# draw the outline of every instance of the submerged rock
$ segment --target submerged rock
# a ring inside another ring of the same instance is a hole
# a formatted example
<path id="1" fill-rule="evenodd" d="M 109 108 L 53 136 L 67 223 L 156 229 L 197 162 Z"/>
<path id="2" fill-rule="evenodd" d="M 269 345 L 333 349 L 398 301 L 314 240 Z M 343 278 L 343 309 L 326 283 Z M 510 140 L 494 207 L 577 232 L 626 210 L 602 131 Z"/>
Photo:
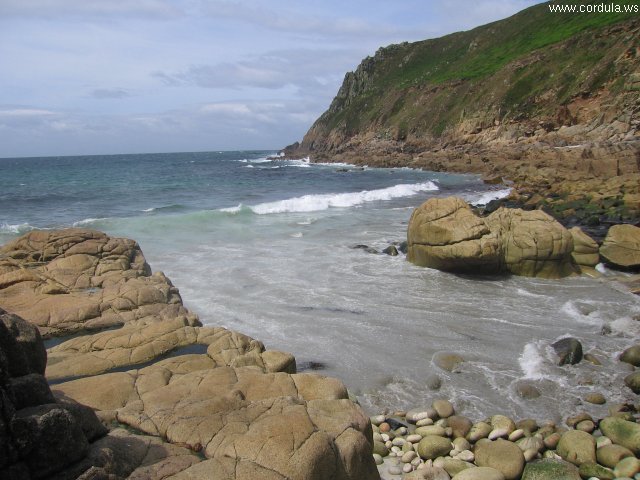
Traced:
<path id="1" fill-rule="evenodd" d="M 579 340 L 572 337 L 566 337 L 552 344 L 552 346 L 559 358 L 558 365 L 564 365 L 569 364 L 573 365 L 578 363 L 582 360 L 583 352 L 582 345 Z"/>

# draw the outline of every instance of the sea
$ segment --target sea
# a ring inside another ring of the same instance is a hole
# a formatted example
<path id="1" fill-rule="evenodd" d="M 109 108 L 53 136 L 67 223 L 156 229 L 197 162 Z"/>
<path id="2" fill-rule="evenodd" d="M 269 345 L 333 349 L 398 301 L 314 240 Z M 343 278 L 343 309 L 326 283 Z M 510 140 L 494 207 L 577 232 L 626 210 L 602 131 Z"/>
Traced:
<path id="1" fill-rule="evenodd" d="M 602 417 L 610 403 L 635 400 L 622 381 L 629 370 L 616 359 L 622 350 L 640 340 L 640 299 L 606 276 L 600 279 L 582 277 L 548 280 L 508 276 L 478 276 L 456 275 L 411 265 L 403 255 L 391 256 L 379 252 L 406 239 L 407 226 L 412 210 L 431 197 L 457 195 L 478 206 L 510 193 L 507 187 L 485 185 L 478 176 L 440 173 L 403 168 L 386 169 L 310 163 L 308 159 L 287 160 L 270 151 L 213 152 L 0 159 L 0 242 L 4 243 L 31 230 L 80 227 L 137 240 L 154 271 L 164 271 L 180 291 L 186 306 L 198 314 L 203 324 L 228 327 L 263 341 L 267 348 L 294 353 L 299 370 L 339 377 L 369 414 L 430 405 L 435 398 L 451 399 L 458 411 L 476 420 L 495 413 L 555 421 L 582 410 Z M 552 344 L 565 336 L 574 336 L 603 363 L 600 367 L 584 361 L 574 366 L 557 366 Z M 466 360 L 451 372 L 437 368 L 433 356 L 442 352 L 456 353 Z M 583 401 L 590 392 L 603 392 L 609 403 L 602 407 Z M 541 395 L 535 399 L 521 397 L 522 384 L 534 385 Z"/>

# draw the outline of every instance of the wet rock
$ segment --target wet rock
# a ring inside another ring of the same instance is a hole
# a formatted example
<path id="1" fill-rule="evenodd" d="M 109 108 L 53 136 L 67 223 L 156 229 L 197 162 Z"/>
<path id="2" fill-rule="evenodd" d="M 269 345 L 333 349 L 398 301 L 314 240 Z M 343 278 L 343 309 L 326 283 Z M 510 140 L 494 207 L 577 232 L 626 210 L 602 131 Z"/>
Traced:
<path id="1" fill-rule="evenodd" d="M 434 364 L 443 370 L 450 372 L 455 372 L 464 361 L 463 357 L 455 353 L 449 352 L 436 352 L 434 355 L 432 360 Z"/>
<path id="2" fill-rule="evenodd" d="M 380 252 L 376 249 L 367 245 L 362 244 L 358 244 L 351 247 L 349 248 L 362 250 L 364 251 L 371 254 L 379 254 Z"/>
<path id="3" fill-rule="evenodd" d="M 437 399 L 432 403 L 432 407 L 436 412 L 440 418 L 447 418 L 454 414 L 454 408 L 452 404 L 447 400 L 441 399 Z"/>
<path id="4" fill-rule="evenodd" d="M 640 472 L 640 459 L 633 457 L 628 457 L 623 459 L 616 465 L 614 469 L 614 473 L 615 477 L 623 477 L 632 478 Z"/>
<path id="5" fill-rule="evenodd" d="M 519 479 L 524 469 L 525 461 L 522 450 L 515 444 L 506 440 L 499 439 L 494 441 L 483 440 L 477 443 L 475 449 L 475 463 L 480 467 L 491 467 L 501 472 L 504 476 L 506 480 L 514 480 Z"/>
<path id="6" fill-rule="evenodd" d="M 625 377 L 624 380 L 625 385 L 632 390 L 635 394 L 640 394 L 640 370 Z"/>
<path id="7" fill-rule="evenodd" d="M 552 459 L 544 459 L 527 463 L 523 473 L 522 480 L 582 480 L 577 467 L 565 461 Z"/>
<path id="8" fill-rule="evenodd" d="M 390 256 L 398 256 L 399 254 L 398 250 L 397 250 L 396 246 L 392 245 L 390 245 L 381 252 Z"/>
<path id="9" fill-rule="evenodd" d="M 589 362 L 594 365 L 599 366 L 603 365 L 602 364 L 600 360 L 595 356 L 593 354 L 587 353 L 588 354 L 584 354 L 583 358 L 584 360 Z"/>
<path id="10" fill-rule="evenodd" d="M 530 381 L 525 380 L 521 380 L 516 383 L 515 388 L 516 388 L 516 392 L 521 398 L 526 399 L 533 399 L 537 398 L 541 396 L 539 389 Z"/>
<path id="11" fill-rule="evenodd" d="M 585 400 L 586 402 L 598 405 L 602 405 L 606 403 L 606 399 L 603 394 L 599 393 L 590 393 L 585 396 Z"/>
<path id="12" fill-rule="evenodd" d="M 640 367 L 640 344 L 637 344 L 630 347 L 623 351 L 619 358 L 620 361 L 630 364 L 636 367 Z"/>
<path id="13" fill-rule="evenodd" d="M 492 430 L 492 426 L 484 422 L 476 422 L 472 427 L 466 438 L 470 442 L 474 443 L 483 438 L 487 438 Z"/>
<path id="14" fill-rule="evenodd" d="M 436 391 L 440 389 L 442 385 L 442 381 L 440 377 L 436 374 L 432 374 L 427 377 L 426 382 L 426 386 L 431 390 L 432 390 Z"/>
<path id="15" fill-rule="evenodd" d="M 582 359 L 583 352 L 582 345 L 577 339 L 570 337 L 566 337 L 552 344 L 552 346 L 559 358 L 558 365 L 564 365 L 569 364 L 573 365 L 579 363 Z"/>
<path id="16" fill-rule="evenodd" d="M 583 463 L 596 463 L 596 443 L 594 438 L 589 434 L 585 432 L 575 430 L 571 430 L 563 433 L 561 438 L 557 446 L 557 453 L 565 460 L 579 466 Z"/>
<path id="17" fill-rule="evenodd" d="M 472 424 L 471 420 L 466 417 L 461 416 L 457 415 L 452 415 L 447 420 L 449 426 L 452 430 L 452 437 L 455 438 L 461 437 L 463 438 L 467 436 L 471 429 L 473 424 Z"/>
<path id="18" fill-rule="evenodd" d="M 570 231 L 572 238 L 574 247 L 571 255 L 575 263 L 580 266 L 595 267 L 599 262 L 599 245 L 579 227 L 574 227 L 568 230 Z"/>
<path id="19" fill-rule="evenodd" d="M 403 241 L 399 244 L 398 249 L 400 252 L 406 255 L 408 250 L 408 243 L 405 239 L 405 241 Z"/>

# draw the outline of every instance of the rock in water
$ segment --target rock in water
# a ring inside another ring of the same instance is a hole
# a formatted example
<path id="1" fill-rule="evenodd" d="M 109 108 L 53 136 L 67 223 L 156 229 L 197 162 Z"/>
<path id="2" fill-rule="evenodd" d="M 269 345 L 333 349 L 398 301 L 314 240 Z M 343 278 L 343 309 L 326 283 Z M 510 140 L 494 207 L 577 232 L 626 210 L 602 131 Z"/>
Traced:
<path id="1" fill-rule="evenodd" d="M 510 273 L 527 276 L 551 278 L 559 278 L 574 273 L 571 256 L 573 242 L 571 234 L 550 216 L 540 210 L 530 211 L 501 208 L 485 218 L 478 217 L 463 199 L 455 197 L 429 199 L 413 212 L 408 227 L 408 260 L 417 265 L 453 272 L 490 273 Z"/>
<path id="2" fill-rule="evenodd" d="M 640 455 L 640 424 L 622 419 L 617 417 L 608 417 L 600 421 L 599 428 L 606 437 L 610 438 L 613 443 L 626 447 L 633 452 L 636 456 Z"/>
<path id="3" fill-rule="evenodd" d="M 635 394 L 640 394 L 640 371 L 638 371 L 627 375 L 624 379 L 625 385 L 631 389 Z"/>
<path id="4" fill-rule="evenodd" d="M 636 344 L 626 349 L 621 355 L 619 359 L 620 361 L 628 363 L 636 367 L 640 367 L 640 344 Z"/>
<path id="5" fill-rule="evenodd" d="M 600 254 L 606 262 L 617 267 L 628 269 L 635 269 L 640 268 L 640 228 L 632 225 L 624 224 L 619 225 L 615 225 L 610 228 L 600 249 Z"/>
<path id="6" fill-rule="evenodd" d="M 569 364 L 573 365 L 578 363 L 582 360 L 583 352 L 582 345 L 577 339 L 570 337 L 566 337 L 552 344 L 553 349 L 559 357 L 558 365 L 564 365 Z"/>
<path id="7" fill-rule="evenodd" d="M 574 247 L 572 253 L 572 257 L 575 263 L 580 266 L 595 267 L 599 262 L 599 247 L 596 241 L 589 236 L 578 227 L 574 227 L 569 230 L 572 236 Z"/>

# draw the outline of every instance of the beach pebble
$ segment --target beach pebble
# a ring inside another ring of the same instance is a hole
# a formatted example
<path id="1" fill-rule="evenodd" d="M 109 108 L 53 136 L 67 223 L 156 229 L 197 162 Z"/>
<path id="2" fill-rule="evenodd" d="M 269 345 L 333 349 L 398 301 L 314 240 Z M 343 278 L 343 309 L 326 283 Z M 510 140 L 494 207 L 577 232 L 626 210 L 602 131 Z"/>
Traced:
<path id="1" fill-rule="evenodd" d="M 607 467 L 613 468 L 623 459 L 629 457 L 634 457 L 634 454 L 628 449 L 620 445 L 607 445 L 597 450 L 596 455 L 598 463 Z"/>
<path id="2" fill-rule="evenodd" d="M 508 440 L 514 442 L 522 438 L 525 434 L 523 429 L 518 429 L 511 432 L 508 436 Z"/>
<path id="3" fill-rule="evenodd" d="M 585 401 L 589 403 L 594 404 L 601 405 L 606 403 L 606 400 L 603 394 L 599 393 L 591 393 L 585 396 Z"/>
<path id="4" fill-rule="evenodd" d="M 627 457 L 619 461 L 613 470 L 616 477 L 633 477 L 636 475 L 640 474 L 640 460 L 634 457 Z"/>
<path id="5" fill-rule="evenodd" d="M 455 372 L 459 371 L 460 365 L 464 362 L 464 358 L 457 354 L 449 352 L 436 352 L 432 358 L 432 360 L 435 365 L 443 370 L 450 372 Z"/>
<path id="6" fill-rule="evenodd" d="M 382 422 L 379 426 L 379 428 L 380 432 L 385 433 L 389 432 L 391 429 L 390 425 L 388 423 L 384 422 Z"/>
<path id="7" fill-rule="evenodd" d="M 383 433 L 380 435 L 383 442 L 386 442 L 390 440 L 390 436 L 386 433 Z"/>
<path id="8" fill-rule="evenodd" d="M 493 415 L 490 420 L 490 424 L 493 430 L 499 430 L 499 429 L 507 431 L 507 435 L 515 430 L 516 430 L 516 426 L 512 419 L 503 415 Z"/>
<path id="9" fill-rule="evenodd" d="M 502 428 L 498 428 L 493 430 L 489 433 L 488 437 L 490 440 L 494 440 L 498 438 L 501 438 L 508 437 L 509 433 L 508 429 Z"/>
<path id="10" fill-rule="evenodd" d="M 446 438 L 439 436 L 430 435 L 423 438 L 418 445 L 418 453 L 422 459 L 434 459 L 440 456 L 447 455 L 451 449 L 451 442 Z"/>
<path id="11" fill-rule="evenodd" d="M 379 456 L 384 457 L 389 454 L 389 450 L 388 447 L 386 447 L 384 443 L 376 441 L 374 441 L 373 446 L 373 453 L 376 454 L 381 455 Z"/>
<path id="12" fill-rule="evenodd" d="M 426 386 L 431 390 L 436 391 L 440 389 L 442 385 L 442 381 L 440 377 L 438 375 L 432 374 L 427 377 L 426 382 Z"/>
<path id="13" fill-rule="evenodd" d="M 584 463 L 596 463 L 596 441 L 591 435 L 585 432 L 577 430 L 572 430 L 564 432 L 557 446 L 557 453 L 565 460 L 578 466 Z"/>
<path id="14" fill-rule="evenodd" d="M 430 418 L 425 418 L 416 422 L 416 426 L 421 427 L 419 426 L 424 426 L 433 425 L 434 423 L 432 419 Z"/>
<path id="15" fill-rule="evenodd" d="M 474 443 L 483 438 L 487 438 L 492 429 L 490 425 L 484 422 L 476 422 L 472 427 L 469 433 L 466 438 L 471 442 Z"/>
<path id="16" fill-rule="evenodd" d="M 447 418 L 448 427 L 452 429 L 451 435 L 453 438 L 464 437 L 468 434 L 473 424 L 472 424 L 471 420 L 466 417 L 457 415 L 454 415 Z"/>
<path id="17" fill-rule="evenodd" d="M 447 400 L 441 399 L 433 401 L 432 406 L 440 418 L 448 418 L 454 414 L 454 408 L 452 404 Z"/>
<path id="18" fill-rule="evenodd" d="M 531 461 L 536 458 L 539 452 L 535 449 L 531 448 L 524 451 L 523 454 L 524 457 L 527 462 Z"/>
<path id="19" fill-rule="evenodd" d="M 384 422 L 385 422 L 386 418 L 385 415 L 378 415 L 370 417 L 370 420 L 372 424 L 377 426 Z"/>
<path id="20" fill-rule="evenodd" d="M 415 433 L 410 435 L 409 434 L 406 438 L 406 441 L 412 443 L 417 443 L 422 439 L 422 435 L 420 435 Z"/>
<path id="21" fill-rule="evenodd" d="M 417 453 L 414 451 L 411 451 L 404 453 L 401 458 L 402 462 L 407 463 L 409 463 L 416 458 L 417 458 Z"/>
<path id="22" fill-rule="evenodd" d="M 517 429 L 521 429 L 525 431 L 525 433 L 531 433 L 536 432 L 539 428 L 538 424 L 537 424 L 536 420 L 532 419 L 522 419 L 516 423 L 516 427 Z"/>
<path id="23" fill-rule="evenodd" d="M 458 437 L 454 439 L 452 443 L 456 449 L 462 452 L 462 451 L 469 450 L 471 449 L 471 445 L 467 439 L 462 437 Z"/>
<path id="24" fill-rule="evenodd" d="M 384 461 L 381 455 L 374 453 L 373 456 L 376 465 L 382 465 Z"/>
<path id="25" fill-rule="evenodd" d="M 592 433 L 595 429 L 595 425 L 593 421 L 589 420 L 585 420 L 580 422 L 575 426 L 576 430 L 580 430 L 588 433 Z"/>
<path id="26" fill-rule="evenodd" d="M 594 365 L 599 366 L 603 365 L 602 364 L 600 360 L 595 356 L 592 354 L 588 353 L 583 356 L 583 358 L 584 360 L 589 362 Z"/>
<path id="27" fill-rule="evenodd" d="M 392 442 L 391 441 L 387 441 L 383 444 L 389 449 L 391 449 L 392 445 Z"/>
<path id="28" fill-rule="evenodd" d="M 532 436 L 530 437 L 526 437 L 519 440 L 516 443 L 523 452 L 529 450 L 535 450 L 537 453 L 544 449 L 545 445 L 544 441 L 540 437 L 536 436 Z M 560 437 L 558 433 L 558 441 Z"/>
<path id="29" fill-rule="evenodd" d="M 611 439 L 605 436 L 601 436 L 596 438 L 596 445 L 597 449 L 599 449 L 607 445 L 611 445 L 612 443 Z"/>
<path id="30" fill-rule="evenodd" d="M 593 418 L 587 413 L 584 412 L 570 417 L 566 419 L 566 425 L 572 428 L 573 428 L 579 423 L 585 420 L 588 420 L 593 421 Z"/>
<path id="31" fill-rule="evenodd" d="M 409 463 L 408 463 L 404 465 L 402 469 L 403 473 L 409 473 L 413 471 L 413 466 Z"/>
<path id="32" fill-rule="evenodd" d="M 523 471 L 525 464 L 525 459 L 523 453 L 519 447 L 515 444 L 506 440 L 499 439 L 495 441 L 484 440 L 476 444 L 474 453 L 475 455 L 475 463 L 480 467 L 490 467 L 502 472 L 506 480 L 514 480 L 519 479 Z"/>
<path id="33" fill-rule="evenodd" d="M 387 471 L 391 475 L 402 475 L 403 471 L 403 468 L 400 466 L 390 466 Z"/>
<path id="34" fill-rule="evenodd" d="M 395 453 L 397 456 L 397 454 L 402 452 L 401 448 L 397 446 L 392 446 L 391 448 L 391 452 Z"/>
<path id="35" fill-rule="evenodd" d="M 418 466 L 423 464 L 423 460 L 419 457 L 418 456 L 415 458 L 410 462 L 414 467 L 418 467 Z"/>
<path id="36" fill-rule="evenodd" d="M 401 447 L 406 443 L 406 440 L 405 439 L 401 437 L 397 437 L 392 440 L 392 445 L 396 446 Z"/>
<path id="37" fill-rule="evenodd" d="M 415 433 L 416 434 L 424 437 L 428 435 L 445 436 L 445 429 L 440 426 L 436 425 L 431 425 L 429 426 L 425 426 L 416 428 Z"/>
<path id="38" fill-rule="evenodd" d="M 457 474 L 452 480 L 505 480 L 505 476 L 500 471 L 490 467 L 479 467 L 475 468 L 470 468 L 462 471 Z"/>
<path id="39" fill-rule="evenodd" d="M 591 463 L 585 463 L 579 466 L 579 473 L 582 478 L 595 478 L 601 480 L 611 480 L 615 479 L 613 471 L 600 465 Z"/>
<path id="40" fill-rule="evenodd" d="M 423 408 L 419 409 L 413 409 L 408 411 L 405 418 L 406 418 L 407 422 L 413 423 L 415 424 L 421 420 L 428 418 L 432 419 L 437 416 L 436 412 L 431 408 Z"/>
<path id="41" fill-rule="evenodd" d="M 402 436 L 406 435 L 408 431 L 406 427 L 403 426 L 398 428 L 393 432 L 397 435 Z"/>
<path id="42" fill-rule="evenodd" d="M 544 446 L 549 449 L 555 449 L 561 437 L 560 433 L 556 432 L 544 438 Z"/>
<path id="43" fill-rule="evenodd" d="M 475 457 L 474 453 L 467 449 L 460 452 L 456 457 L 458 459 L 467 462 L 474 462 L 475 458 Z"/>

